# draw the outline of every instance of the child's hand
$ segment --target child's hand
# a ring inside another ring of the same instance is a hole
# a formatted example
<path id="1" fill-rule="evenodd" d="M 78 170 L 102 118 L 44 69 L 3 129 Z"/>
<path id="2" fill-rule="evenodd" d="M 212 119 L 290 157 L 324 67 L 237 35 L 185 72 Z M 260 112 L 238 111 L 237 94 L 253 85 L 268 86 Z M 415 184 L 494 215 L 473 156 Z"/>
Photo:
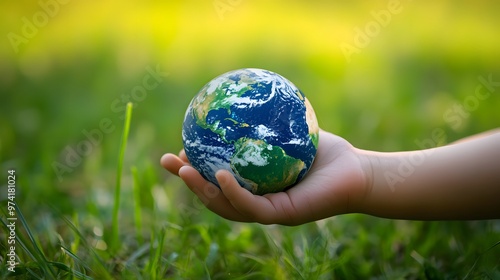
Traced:
<path id="1" fill-rule="evenodd" d="M 217 172 L 216 177 L 220 185 L 221 189 L 206 180 L 193 168 L 189 164 L 183 150 L 178 156 L 171 154 L 165 154 L 161 160 L 162 166 L 172 173 L 181 177 L 186 184 L 210 210 L 225 218 L 236 221 L 272 224 L 297 225 L 340 214 L 356 212 L 356 203 L 366 194 L 367 179 L 362 167 L 362 163 L 356 149 L 345 140 L 328 132 L 320 131 L 319 144 L 316 159 L 308 173 L 300 183 L 285 192 L 274 193 L 261 196 L 254 195 L 240 186 L 230 172 L 223 170 Z"/>
<path id="2" fill-rule="evenodd" d="M 324 131 L 320 131 L 319 145 L 315 161 L 305 178 L 298 184 L 285 192 L 256 196 L 240 186 L 229 171 L 220 171 L 216 174 L 221 190 L 206 180 L 194 169 L 190 166 L 183 151 L 178 157 L 169 153 L 162 157 L 161 164 L 172 173 L 180 176 L 188 186 L 210 210 L 230 220 L 268 224 L 296 225 L 340 214 L 358 212 L 388 218 L 425 220 L 472 219 L 500 219 L 500 205 L 497 200 L 500 195 L 500 134 L 497 130 L 488 132 L 458 143 L 426 150 L 389 153 L 384 153 L 357 149 L 341 138 Z"/>

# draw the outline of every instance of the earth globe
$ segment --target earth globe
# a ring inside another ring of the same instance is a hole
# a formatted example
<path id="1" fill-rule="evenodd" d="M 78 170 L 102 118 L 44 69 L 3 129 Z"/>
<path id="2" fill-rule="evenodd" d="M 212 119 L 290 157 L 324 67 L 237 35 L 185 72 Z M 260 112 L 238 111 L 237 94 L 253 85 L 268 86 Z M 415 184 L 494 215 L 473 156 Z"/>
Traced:
<path id="1" fill-rule="evenodd" d="M 257 195 L 284 191 L 301 181 L 312 165 L 316 155 L 319 137 L 319 129 L 313 108 L 303 93 L 292 83 L 280 75 L 270 71 L 261 69 L 245 68 L 224 73 L 207 83 L 192 100 L 186 111 L 182 129 L 182 138 L 186 156 L 193 167 L 207 180 L 218 186 L 215 174 L 218 170 L 223 169 L 230 171 L 242 187 Z"/>

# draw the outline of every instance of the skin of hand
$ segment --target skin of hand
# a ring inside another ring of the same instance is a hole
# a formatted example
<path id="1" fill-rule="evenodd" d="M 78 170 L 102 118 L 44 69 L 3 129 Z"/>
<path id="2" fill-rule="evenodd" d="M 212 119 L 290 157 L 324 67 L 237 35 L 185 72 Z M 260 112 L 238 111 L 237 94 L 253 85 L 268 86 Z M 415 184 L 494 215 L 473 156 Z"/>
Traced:
<path id="1" fill-rule="evenodd" d="M 392 219 L 437 220 L 500 219 L 500 134 L 498 130 L 484 133 L 463 139 L 449 145 L 426 150 L 404 152 L 384 153 L 357 149 L 342 138 L 320 129 L 319 144 L 315 161 L 305 178 L 295 186 L 284 192 L 256 196 L 240 186 L 230 172 L 223 170 L 217 171 L 216 176 L 221 189 L 204 179 L 189 163 L 183 150 L 179 155 L 165 154 L 161 159 L 162 166 L 172 173 L 179 176 L 210 210 L 227 219 L 235 221 L 269 224 L 297 225 L 344 213 L 362 213 Z"/>
<path id="2" fill-rule="evenodd" d="M 330 133 L 320 130 L 319 144 L 315 160 L 310 170 L 303 180 L 293 187 L 284 192 L 268 194 L 261 196 L 254 195 L 240 186 L 231 173 L 222 169 L 215 174 L 221 189 L 206 180 L 189 163 L 183 150 L 178 156 L 171 154 L 165 154 L 161 159 L 161 165 L 171 173 L 179 176 L 185 183 L 211 211 L 229 220 L 244 222 L 255 222 L 267 224 L 297 225 L 340 214 L 355 212 L 353 199 L 365 196 L 367 181 L 363 167 L 362 162 L 355 148 L 345 140 Z"/>

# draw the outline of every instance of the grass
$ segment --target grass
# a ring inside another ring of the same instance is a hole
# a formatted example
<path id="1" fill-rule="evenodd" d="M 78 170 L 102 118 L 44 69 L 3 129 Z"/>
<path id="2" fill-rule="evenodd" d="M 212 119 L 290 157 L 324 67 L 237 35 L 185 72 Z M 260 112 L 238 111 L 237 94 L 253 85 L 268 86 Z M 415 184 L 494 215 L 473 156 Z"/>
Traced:
<path id="1" fill-rule="evenodd" d="M 133 176 L 134 182 L 133 186 L 134 194 L 134 216 L 135 228 L 138 242 L 143 244 L 142 229 L 142 215 L 140 199 L 141 195 L 140 185 L 138 177 L 138 172 L 136 167 L 132 167 L 131 170 Z"/>
<path id="2" fill-rule="evenodd" d="M 42 10 L 38 2 L 4 1 L 0 3 L 0 33 L 7 43 L 0 46 L 0 279 L 500 279 L 500 224 L 499 220 L 431 222 L 388 220 L 357 214 L 343 215 L 296 227 L 270 226 L 229 222 L 211 213 L 189 191 L 180 179 L 163 170 L 158 162 L 164 152 L 178 152 L 182 148 L 181 127 L 185 110 L 194 94 L 209 80 L 225 71 L 246 67 L 264 68 L 280 73 L 301 88 L 313 105 L 321 127 L 345 138 L 356 147 L 381 151 L 413 150 L 418 148 L 417 142 L 431 139 L 438 128 L 445 132 L 445 144 L 498 126 L 499 88 L 471 107 L 481 77 L 497 82 L 500 78 L 499 4 L 494 1 L 469 2 L 441 1 L 432 2 L 402 1 L 402 12 L 391 16 L 391 21 L 347 62 L 339 46 L 343 43 L 355 44 L 357 28 L 374 27 L 373 14 L 387 8 L 388 1 L 351 1 L 347 4 L 334 1 L 304 2 L 270 1 L 227 1 L 231 6 L 220 19 L 211 1 L 195 4 L 181 1 L 123 2 L 112 0 L 103 5 L 89 1 L 73 1 L 59 7 L 58 13 L 14 52 L 6 36 L 10 31 L 22 36 L 24 17 L 29 21 Z M 16 169 L 16 251 L 18 263 L 14 274 L 7 271 L 8 235 L 5 176 L 8 169 Z M 450 109 L 468 104 L 467 113 L 449 115 Z M 127 114 L 131 109 L 127 102 L 133 102 L 133 119 Z M 54 170 L 54 163 L 60 163 L 60 171 Z"/>
<path id="3" fill-rule="evenodd" d="M 117 170 L 113 209 L 112 223 L 111 238 L 108 239 L 113 253 L 120 246 L 119 239 L 119 214 L 121 191 L 121 183 L 123 163 L 129 131 L 132 113 L 132 103 L 128 102 L 126 106 L 125 122 L 121 142 L 119 152 L 119 157 L 117 166 Z"/>

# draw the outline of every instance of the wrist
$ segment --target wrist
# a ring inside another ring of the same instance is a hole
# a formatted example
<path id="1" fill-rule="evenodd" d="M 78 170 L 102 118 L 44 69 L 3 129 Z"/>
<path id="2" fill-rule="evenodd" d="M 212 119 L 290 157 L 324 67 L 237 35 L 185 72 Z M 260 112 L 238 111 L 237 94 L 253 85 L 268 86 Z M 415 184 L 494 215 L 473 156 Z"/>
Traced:
<path id="1" fill-rule="evenodd" d="M 351 192 L 350 199 L 350 209 L 352 213 L 366 213 L 366 207 L 367 201 L 373 188 L 374 178 L 374 165 L 376 165 L 373 161 L 375 160 L 373 155 L 368 151 L 363 150 L 354 148 L 354 153 L 359 161 L 362 178 L 360 187 L 355 192 Z"/>
<path id="2" fill-rule="evenodd" d="M 359 213 L 374 215 L 376 208 L 380 206 L 380 194 L 381 189 L 390 187 L 387 182 L 386 178 L 384 174 L 393 167 L 393 157 L 387 156 L 386 153 L 364 150 L 360 149 L 356 149 L 356 154 L 359 160 L 364 178 L 364 183 L 359 194 L 353 204 L 353 208 Z"/>

